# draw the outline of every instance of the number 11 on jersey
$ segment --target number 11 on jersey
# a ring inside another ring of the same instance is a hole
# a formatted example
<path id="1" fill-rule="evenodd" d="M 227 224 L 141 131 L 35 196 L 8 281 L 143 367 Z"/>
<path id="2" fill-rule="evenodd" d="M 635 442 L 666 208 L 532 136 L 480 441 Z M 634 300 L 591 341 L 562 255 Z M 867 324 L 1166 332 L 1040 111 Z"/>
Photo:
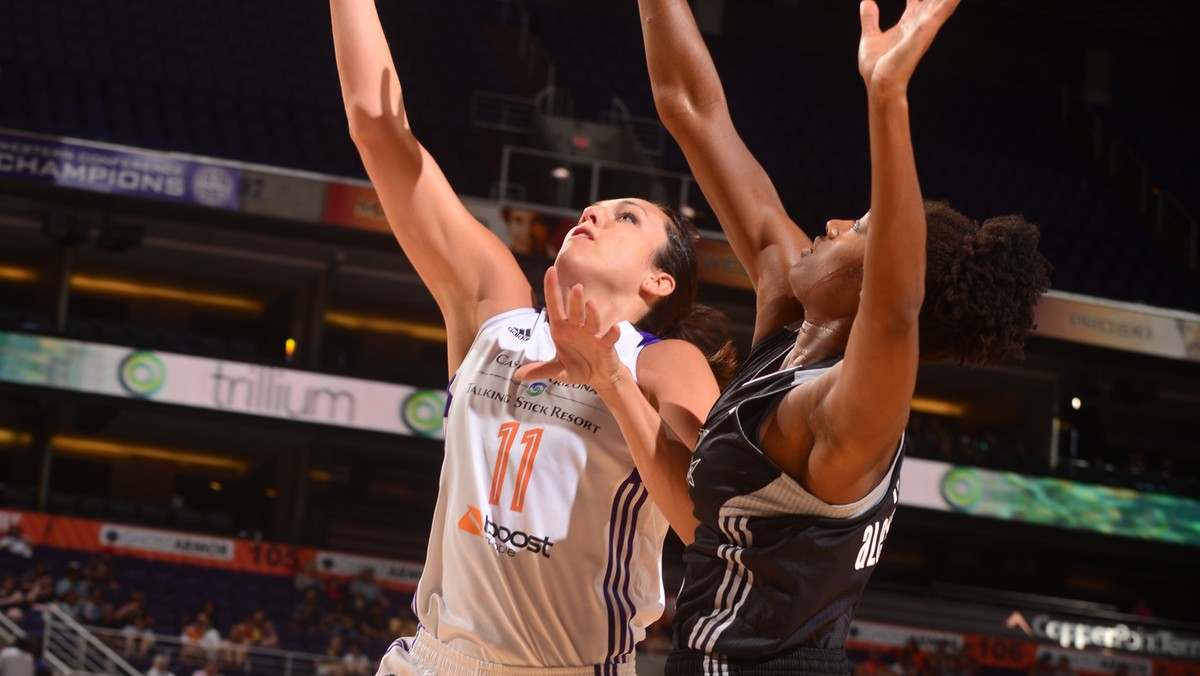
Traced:
<path id="1" fill-rule="evenodd" d="M 515 481 L 516 485 L 510 509 L 517 512 L 522 511 L 528 485 L 532 474 L 534 462 L 543 433 L 544 428 L 529 428 L 521 435 L 519 422 L 509 422 L 501 425 L 498 435 L 501 441 L 494 468 L 489 499 L 490 504 L 498 506 L 503 489 L 510 453 L 519 436 L 523 449 Z"/>

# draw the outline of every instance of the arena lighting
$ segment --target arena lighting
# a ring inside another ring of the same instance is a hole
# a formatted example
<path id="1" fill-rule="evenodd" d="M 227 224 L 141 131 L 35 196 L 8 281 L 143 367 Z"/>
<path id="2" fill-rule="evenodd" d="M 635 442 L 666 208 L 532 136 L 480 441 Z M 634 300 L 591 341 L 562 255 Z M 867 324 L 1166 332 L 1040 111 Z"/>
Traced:
<path id="1" fill-rule="evenodd" d="M 198 305 L 207 305 L 258 313 L 262 310 L 262 302 L 241 297 L 190 291 L 176 288 L 151 285 L 117 279 L 105 278 L 76 274 L 71 277 L 71 287 L 77 290 L 139 298 L 152 298 L 181 301 Z"/>
<path id="2" fill-rule="evenodd" d="M 911 410 L 923 413 L 953 417 L 963 417 L 965 413 L 966 407 L 962 404 L 954 402 L 924 397 L 913 397 L 911 404 Z"/>
<path id="3" fill-rule="evenodd" d="M 9 445 L 26 447 L 30 445 L 32 441 L 32 436 L 30 433 L 20 432 L 13 430 L 0 428 L 0 445 Z"/>
<path id="4" fill-rule="evenodd" d="M 0 280 L 19 282 L 32 282 L 37 280 L 38 276 L 35 270 L 24 268 L 8 266 L 0 266 Z"/>
<path id="5" fill-rule="evenodd" d="M 365 316 L 339 312 L 326 312 L 324 316 L 327 323 L 350 329 L 401 334 L 428 341 L 446 342 L 446 332 L 444 326 L 423 324 L 412 322 Z"/>
<path id="6" fill-rule="evenodd" d="M 562 180 L 571 177 L 571 172 L 568 168 L 560 166 L 555 168 L 550 172 L 553 178 Z"/>
<path id="7" fill-rule="evenodd" d="M 695 218 L 697 211 L 689 205 L 685 204 L 680 207 L 679 213 L 683 216 L 690 219 Z"/>
<path id="8" fill-rule="evenodd" d="M 224 470 L 243 475 L 247 472 L 248 463 L 244 461 L 192 452 L 142 446 L 66 436 L 54 436 L 50 444 L 57 450 L 79 455 L 87 455 L 121 459 L 131 459 L 138 458 L 165 461 L 187 466 L 218 470 Z"/>
<path id="9" fill-rule="evenodd" d="M 287 338 L 285 341 L 285 356 L 286 360 L 290 362 L 294 355 L 296 347 L 296 342 L 294 338 Z"/>
<path id="10" fill-rule="evenodd" d="M 1073 397 L 1070 401 L 1071 408 L 1074 410 L 1080 410 L 1082 407 L 1082 400 L 1078 397 Z"/>

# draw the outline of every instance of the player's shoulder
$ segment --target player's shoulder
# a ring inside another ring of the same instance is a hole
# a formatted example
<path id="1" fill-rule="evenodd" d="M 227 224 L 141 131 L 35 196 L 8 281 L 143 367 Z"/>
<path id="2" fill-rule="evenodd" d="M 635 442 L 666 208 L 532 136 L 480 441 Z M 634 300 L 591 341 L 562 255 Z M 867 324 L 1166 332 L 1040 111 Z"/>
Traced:
<path id="1" fill-rule="evenodd" d="M 712 380 L 713 376 L 706 357 L 695 344 L 679 339 L 665 339 L 645 345 L 638 359 L 638 381 L 646 389 L 656 389 L 668 383 L 673 385 L 702 382 Z"/>

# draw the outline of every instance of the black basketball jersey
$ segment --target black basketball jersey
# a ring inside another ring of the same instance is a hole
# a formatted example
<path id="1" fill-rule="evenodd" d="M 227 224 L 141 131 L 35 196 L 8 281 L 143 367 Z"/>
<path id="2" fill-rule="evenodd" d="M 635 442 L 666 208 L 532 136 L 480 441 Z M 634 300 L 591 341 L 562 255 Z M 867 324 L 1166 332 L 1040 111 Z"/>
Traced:
<path id="1" fill-rule="evenodd" d="M 676 648 L 705 652 L 705 660 L 720 663 L 756 662 L 807 648 L 843 650 L 851 619 L 879 556 L 898 500 L 898 480 L 903 438 L 888 476 L 867 496 L 851 505 L 829 505 L 807 492 L 763 454 L 759 437 L 760 422 L 788 391 L 827 372 L 840 359 L 780 370 L 781 362 L 794 344 L 796 333 L 785 328 L 757 344 L 733 381 L 714 406 L 705 423 L 688 475 L 695 516 L 699 519 L 695 541 L 685 551 L 686 574 L 674 618 Z"/>

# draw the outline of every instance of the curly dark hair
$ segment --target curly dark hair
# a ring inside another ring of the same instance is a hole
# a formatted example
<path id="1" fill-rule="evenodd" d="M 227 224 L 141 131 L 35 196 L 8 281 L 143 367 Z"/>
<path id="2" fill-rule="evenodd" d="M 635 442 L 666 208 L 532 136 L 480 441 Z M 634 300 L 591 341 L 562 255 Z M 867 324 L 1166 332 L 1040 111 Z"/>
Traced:
<path id="1" fill-rule="evenodd" d="M 737 356 L 724 314 L 717 309 L 695 303 L 699 285 L 698 268 L 695 245 L 699 240 L 699 233 L 692 221 L 668 206 L 655 204 L 667 217 L 667 244 L 656 251 L 653 264 L 675 278 L 675 289 L 672 294 L 659 300 L 637 324 L 637 328 L 665 339 L 672 338 L 688 341 L 697 346 L 705 356 L 721 389 L 729 383 L 737 367 Z"/>
<path id="2" fill-rule="evenodd" d="M 1025 337 L 1034 327 L 1034 306 L 1050 285 L 1050 264 L 1037 249 L 1040 235 L 1037 227 L 1019 215 L 995 217 L 980 224 L 941 201 L 926 201 L 927 237 L 927 260 L 925 298 L 919 317 L 921 358 L 953 360 L 961 364 L 985 364 L 1022 356 Z"/>

